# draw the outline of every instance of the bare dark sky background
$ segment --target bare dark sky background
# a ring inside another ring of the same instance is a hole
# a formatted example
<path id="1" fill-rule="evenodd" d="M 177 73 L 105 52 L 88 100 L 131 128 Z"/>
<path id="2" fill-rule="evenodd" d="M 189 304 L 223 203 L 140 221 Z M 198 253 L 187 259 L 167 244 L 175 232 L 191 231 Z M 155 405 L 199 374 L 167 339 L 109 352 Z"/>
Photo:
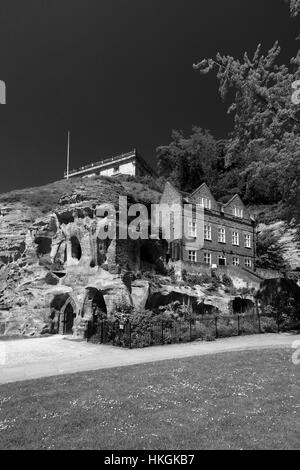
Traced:
<path id="1" fill-rule="evenodd" d="M 217 84 L 213 75 L 202 76 L 192 69 L 192 63 L 218 52 L 239 56 L 246 50 L 252 53 L 260 41 L 268 49 L 277 38 L 282 46 L 281 62 L 286 62 L 297 49 L 295 38 L 299 29 L 296 21 L 290 19 L 287 5 L 281 0 L 46 0 L 0 0 L 0 79 L 5 80 L 7 87 L 7 105 L 0 105 L 0 152 L 1 158 L 0 193 L 11 189 L 44 184 L 61 178 L 65 167 L 67 130 L 71 129 L 71 167 L 76 167 L 129 150 L 136 147 L 148 162 L 155 162 L 155 147 L 169 142 L 172 128 L 189 131 L 194 124 L 211 130 L 217 138 L 225 137 L 232 120 L 225 115 L 226 107 L 217 95 Z"/>

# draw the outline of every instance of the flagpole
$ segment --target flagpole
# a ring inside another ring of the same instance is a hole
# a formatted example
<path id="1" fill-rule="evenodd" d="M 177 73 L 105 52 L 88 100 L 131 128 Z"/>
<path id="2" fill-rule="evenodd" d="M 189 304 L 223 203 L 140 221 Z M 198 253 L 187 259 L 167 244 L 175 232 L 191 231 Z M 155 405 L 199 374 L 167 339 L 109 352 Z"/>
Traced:
<path id="1" fill-rule="evenodd" d="M 69 168 L 70 152 L 70 132 L 68 129 L 68 136 L 67 153 L 67 168 L 66 177 L 68 180 L 69 176 Z"/>

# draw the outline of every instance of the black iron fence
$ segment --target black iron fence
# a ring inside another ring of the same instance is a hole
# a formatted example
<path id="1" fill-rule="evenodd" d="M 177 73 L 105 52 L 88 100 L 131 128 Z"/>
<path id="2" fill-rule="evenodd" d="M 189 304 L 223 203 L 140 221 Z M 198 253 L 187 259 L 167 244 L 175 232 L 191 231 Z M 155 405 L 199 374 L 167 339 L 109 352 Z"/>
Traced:
<path id="1" fill-rule="evenodd" d="M 175 320 L 171 319 L 160 321 L 147 321 L 145 318 L 141 321 L 136 323 L 128 321 L 124 322 L 116 320 L 101 320 L 89 330 L 88 336 L 88 340 L 97 343 L 114 345 L 129 348 L 135 348 L 161 344 L 168 344 L 201 340 L 211 341 L 218 338 L 269 332 L 280 332 L 283 327 L 281 320 L 278 315 L 277 317 L 265 316 L 252 313 L 253 314 L 242 314 L 226 316 L 219 316 L 205 315 L 189 320 Z"/>

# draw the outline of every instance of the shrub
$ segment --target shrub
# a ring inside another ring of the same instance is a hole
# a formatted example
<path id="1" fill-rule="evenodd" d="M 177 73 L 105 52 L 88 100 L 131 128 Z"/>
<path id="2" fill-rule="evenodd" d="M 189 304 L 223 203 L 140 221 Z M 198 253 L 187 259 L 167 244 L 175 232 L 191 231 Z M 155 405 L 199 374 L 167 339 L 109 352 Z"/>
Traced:
<path id="1" fill-rule="evenodd" d="M 218 337 L 222 338 L 223 337 L 229 337 L 237 335 L 238 330 L 237 327 L 237 318 L 227 317 L 223 316 L 225 317 L 219 317 L 218 320 L 217 325 L 218 333 Z"/>
<path id="2" fill-rule="evenodd" d="M 259 332 L 258 322 L 256 319 L 256 317 L 248 316 L 242 317 L 244 316 L 240 316 L 240 334 L 254 334 Z"/>
<path id="3" fill-rule="evenodd" d="M 222 278 L 222 282 L 225 286 L 230 287 L 234 286 L 233 285 L 233 282 L 231 278 L 225 273 L 226 274 L 223 274 Z"/>
<path id="4" fill-rule="evenodd" d="M 197 320 L 196 319 L 195 324 L 193 329 L 193 333 L 192 333 L 194 337 L 207 341 L 210 341 L 215 339 L 215 326 L 213 322 L 210 318 L 207 322 L 205 319 L 201 319 L 201 321 Z"/>
<path id="5" fill-rule="evenodd" d="M 202 285 L 203 284 L 208 284 L 212 282 L 212 278 L 209 274 L 205 273 L 204 272 L 201 276 Z"/>
<path id="6" fill-rule="evenodd" d="M 260 319 L 260 328 L 262 333 L 270 333 L 277 332 L 277 324 L 275 318 L 266 316 L 261 316 Z"/>
<path id="7" fill-rule="evenodd" d="M 198 274 L 186 274 L 185 282 L 189 285 L 191 286 L 196 285 L 201 285 L 203 281 L 202 280 L 202 276 Z"/>
<path id="8" fill-rule="evenodd" d="M 182 278 L 185 283 L 191 286 L 198 285 L 209 284 L 213 282 L 212 277 L 210 276 L 206 273 L 187 273 L 185 269 L 182 272 Z"/>

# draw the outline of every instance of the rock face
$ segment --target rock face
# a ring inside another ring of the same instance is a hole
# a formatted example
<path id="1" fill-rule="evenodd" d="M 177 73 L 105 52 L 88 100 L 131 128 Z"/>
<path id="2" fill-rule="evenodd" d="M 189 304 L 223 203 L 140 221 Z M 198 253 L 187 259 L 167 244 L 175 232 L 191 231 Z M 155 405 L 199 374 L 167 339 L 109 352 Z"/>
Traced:
<path id="1" fill-rule="evenodd" d="M 193 312 L 201 315 L 205 314 L 226 315 L 234 313 L 251 312 L 254 306 L 255 300 L 254 295 L 243 295 L 243 298 L 238 297 L 227 292 L 221 287 L 213 291 L 211 290 L 209 285 L 205 286 L 195 286 L 192 288 L 188 286 L 184 286 L 165 285 L 161 288 L 150 290 L 145 307 L 150 310 L 156 310 L 173 302 L 178 302 L 190 307 Z"/>
<path id="2" fill-rule="evenodd" d="M 159 287 L 154 287 L 146 279 L 133 279 L 130 273 L 138 271 L 142 266 L 142 262 L 150 266 L 158 259 L 162 260 L 163 248 L 158 244 L 148 240 L 141 242 L 129 240 L 103 239 L 99 236 L 99 231 L 109 224 L 109 220 L 97 214 L 97 204 L 110 203 L 116 206 L 120 195 L 130 195 L 129 202 L 158 202 L 160 194 L 134 181 L 110 180 L 106 178 L 82 179 L 58 182 L 43 188 L 33 188 L 0 196 L 0 335 L 37 335 L 45 333 L 66 333 L 82 338 L 96 319 L 108 316 L 119 306 L 132 306 L 138 309 L 154 309 L 175 301 L 188 304 L 198 313 L 217 312 L 224 314 L 233 313 L 235 297 L 220 287 L 213 291 L 207 286 L 178 286 L 166 281 Z M 253 305 L 253 297 L 244 297 L 244 307 Z"/>
<path id="3" fill-rule="evenodd" d="M 149 296 L 150 290 L 150 286 L 148 281 L 140 280 L 135 280 L 135 281 L 131 283 L 131 295 L 133 306 L 137 309 L 142 309 L 146 308 L 146 304 Z"/>
<path id="4" fill-rule="evenodd" d="M 99 314 L 110 315 L 117 302 L 133 304 L 131 293 L 131 280 L 123 282 L 124 274 L 128 268 L 137 269 L 139 261 L 137 249 L 130 246 L 130 241 L 103 240 L 98 238 L 99 226 L 107 225 L 107 220 L 96 216 L 96 205 L 107 203 L 117 206 L 119 195 L 128 195 L 133 187 L 139 200 L 139 191 L 146 186 L 135 182 L 98 178 L 80 179 L 59 182 L 40 188 L 33 188 L 0 195 L 0 335 L 32 335 L 51 332 L 70 333 L 80 336 L 84 335 L 89 320 Z M 157 202 L 159 194 L 150 188 L 146 196 Z M 131 195 L 128 202 L 136 202 L 135 197 Z"/>

